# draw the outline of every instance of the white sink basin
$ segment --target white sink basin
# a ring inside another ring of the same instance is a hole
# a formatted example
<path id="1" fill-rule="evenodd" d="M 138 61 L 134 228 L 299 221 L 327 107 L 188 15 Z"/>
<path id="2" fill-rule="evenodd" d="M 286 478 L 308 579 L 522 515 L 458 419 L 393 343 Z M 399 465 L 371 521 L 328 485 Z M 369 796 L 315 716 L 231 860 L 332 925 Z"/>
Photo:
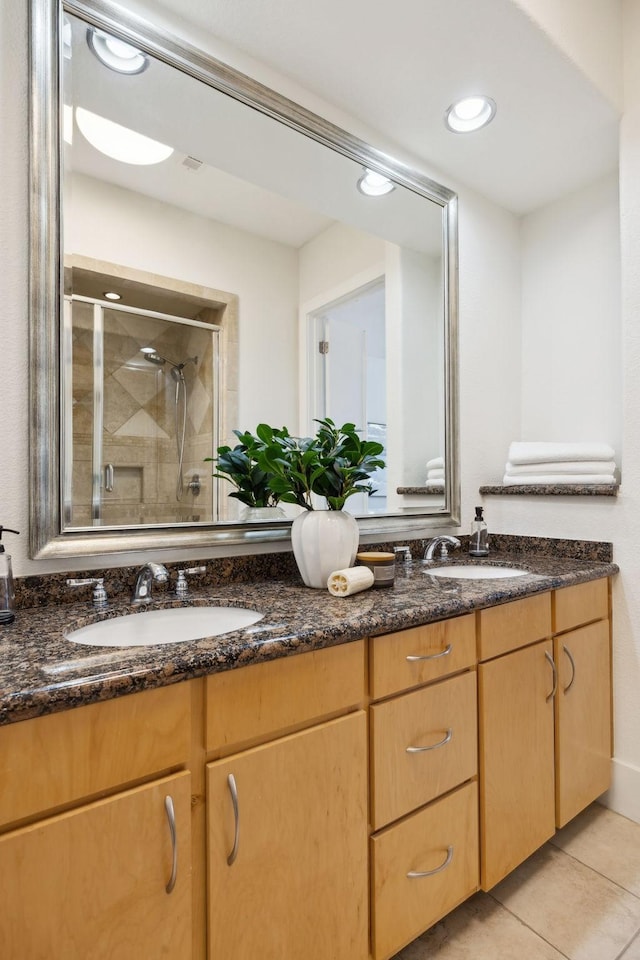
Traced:
<path id="1" fill-rule="evenodd" d="M 200 606 L 149 610 L 99 621 L 66 633 L 66 638 L 74 643 L 92 646 L 122 647 L 147 646 L 182 642 L 219 635 L 251 625 L 262 619 L 265 615 L 254 610 L 238 607 L 216 607 Z"/>
<path id="2" fill-rule="evenodd" d="M 527 571 L 517 568 L 487 564 L 477 565 L 452 565 L 425 569 L 425 573 L 439 577 L 459 579 L 499 579 L 526 575 Z"/>

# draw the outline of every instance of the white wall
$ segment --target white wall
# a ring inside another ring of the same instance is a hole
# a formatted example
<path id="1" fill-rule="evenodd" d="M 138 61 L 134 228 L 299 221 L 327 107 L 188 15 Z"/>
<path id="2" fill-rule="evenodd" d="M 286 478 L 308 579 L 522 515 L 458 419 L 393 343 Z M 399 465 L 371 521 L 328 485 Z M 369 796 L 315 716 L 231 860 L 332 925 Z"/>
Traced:
<path id="1" fill-rule="evenodd" d="M 297 367 L 298 253 L 294 248 L 274 242 L 86 176 L 76 175 L 73 180 L 72 217 L 65 216 L 65 249 L 96 259 L 127 266 L 236 294 L 239 298 L 238 318 L 240 354 L 239 387 L 239 428 L 253 430 L 259 422 L 285 423 L 294 420 L 298 409 Z"/>
<path id="2" fill-rule="evenodd" d="M 620 301 L 620 245 L 618 177 L 612 176 L 523 218 L 522 230 L 522 434 L 514 439 L 577 440 L 603 440 L 612 445 L 620 458 L 622 434 L 622 397 Z"/>

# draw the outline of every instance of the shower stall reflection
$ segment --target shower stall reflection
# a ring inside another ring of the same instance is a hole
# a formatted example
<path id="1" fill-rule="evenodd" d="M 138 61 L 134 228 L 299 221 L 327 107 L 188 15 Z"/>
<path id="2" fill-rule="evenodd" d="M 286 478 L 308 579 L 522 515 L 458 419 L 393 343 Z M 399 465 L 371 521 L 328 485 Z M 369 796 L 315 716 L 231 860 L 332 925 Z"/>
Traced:
<path id="1" fill-rule="evenodd" d="M 218 375 L 218 328 L 209 323 L 114 305 L 84 297 L 73 297 L 66 303 L 64 333 L 68 389 L 64 398 L 63 451 L 68 463 L 64 475 L 70 478 L 64 490 L 64 523 L 68 527 L 172 524 L 216 520 L 215 487 L 203 461 L 217 447 Z"/>

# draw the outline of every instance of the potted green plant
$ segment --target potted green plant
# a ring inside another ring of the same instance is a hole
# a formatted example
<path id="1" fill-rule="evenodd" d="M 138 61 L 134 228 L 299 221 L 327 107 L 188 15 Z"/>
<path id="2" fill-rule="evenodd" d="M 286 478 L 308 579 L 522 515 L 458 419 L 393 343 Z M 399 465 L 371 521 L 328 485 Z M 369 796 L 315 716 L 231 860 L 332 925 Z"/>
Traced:
<path id="1" fill-rule="evenodd" d="M 254 451 L 257 464 L 269 478 L 269 487 L 283 502 L 297 504 L 305 510 L 292 523 L 292 549 L 302 577 L 307 586 L 319 588 L 325 587 L 330 572 L 353 565 L 358 543 L 358 525 L 353 517 L 343 509 L 347 500 L 356 493 L 372 493 L 371 475 L 385 464 L 380 455 L 383 451 L 382 444 L 362 439 L 353 423 L 346 423 L 339 427 L 330 419 L 317 420 L 318 429 L 314 437 L 294 438 L 285 429 L 276 431 L 264 424 L 258 430 L 261 443 Z M 313 496 L 323 498 L 327 509 L 318 509 Z"/>
<path id="2" fill-rule="evenodd" d="M 215 471 L 211 476 L 230 482 L 235 489 L 228 495 L 241 502 L 246 508 L 243 518 L 257 520 L 284 516 L 283 512 L 278 506 L 280 495 L 269 485 L 273 475 L 258 464 L 257 453 L 265 446 L 259 435 L 264 425 L 259 425 L 256 436 L 249 431 L 233 431 L 240 442 L 234 447 L 224 445 L 217 448 L 217 456 L 213 458 L 209 457 L 204 460 L 215 463 Z M 287 432 L 267 428 L 269 439 Z"/>

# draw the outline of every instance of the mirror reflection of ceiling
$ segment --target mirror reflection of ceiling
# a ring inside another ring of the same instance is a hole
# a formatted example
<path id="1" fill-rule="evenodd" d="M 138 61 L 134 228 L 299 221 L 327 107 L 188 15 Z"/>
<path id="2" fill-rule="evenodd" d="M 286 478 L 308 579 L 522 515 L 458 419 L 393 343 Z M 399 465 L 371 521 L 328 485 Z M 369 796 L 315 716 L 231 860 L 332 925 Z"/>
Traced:
<path id="1" fill-rule="evenodd" d="M 617 169 L 619 115 L 614 105 L 535 23 L 526 10 L 545 12 L 545 5 L 527 0 L 401 0 L 390 6 L 363 0 L 274 0 L 270 3 L 197 0 L 153 0 L 153 22 L 171 25 L 172 29 L 248 73 L 246 54 L 265 65 L 264 82 L 279 89 L 271 70 L 280 74 L 280 91 L 299 100 L 299 93 L 285 89 L 288 79 L 390 138 L 390 153 L 397 153 L 394 144 L 426 163 L 435 179 L 453 186 L 452 177 L 518 214 L 528 212 Z M 445 109 L 460 96 L 485 92 L 497 102 L 498 112 L 493 122 L 480 133 L 468 136 L 447 133 L 442 122 Z M 557 1 L 547 5 L 556 16 L 579 14 L 580 4 Z M 143 17 L 149 4 L 139 5 Z M 306 105 L 322 113 L 311 100 Z"/>
<path id="2" fill-rule="evenodd" d="M 336 220 L 399 245 L 439 257 L 442 243 L 442 208 L 401 187 L 381 199 L 365 197 L 356 187 L 363 168 L 353 161 L 253 109 L 154 59 L 146 70 L 133 76 L 124 76 L 104 66 L 90 50 L 86 40 L 87 26 L 69 15 L 73 37 L 70 70 L 65 70 L 64 101 L 67 106 L 81 107 L 175 149 L 169 159 L 148 167 L 119 162 L 93 149 L 75 125 L 72 136 L 72 159 L 66 158 L 67 169 L 96 178 L 299 249 Z M 190 169 L 190 157 L 202 162 L 198 169 Z"/>

